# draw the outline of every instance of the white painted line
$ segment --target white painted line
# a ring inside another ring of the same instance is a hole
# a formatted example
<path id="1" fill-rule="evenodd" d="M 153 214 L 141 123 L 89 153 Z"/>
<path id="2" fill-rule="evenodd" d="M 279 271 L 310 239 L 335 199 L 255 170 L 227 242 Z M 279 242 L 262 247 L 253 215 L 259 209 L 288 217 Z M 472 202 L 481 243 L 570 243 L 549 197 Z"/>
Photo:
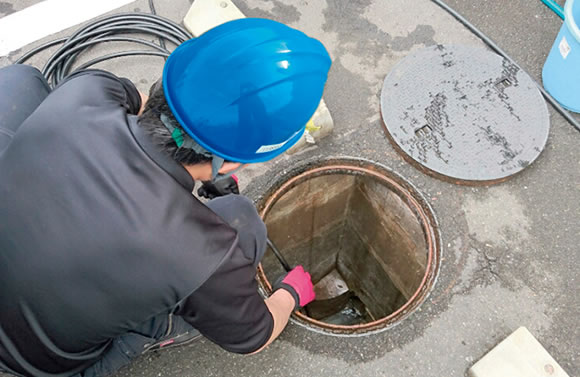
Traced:
<path id="1" fill-rule="evenodd" d="M 37 40 L 88 20 L 132 2 L 135 0 L 45 0 L 23 10 L 9 15 L 0 19 L 0 56 L 4 56 L 17 49 Z"/>

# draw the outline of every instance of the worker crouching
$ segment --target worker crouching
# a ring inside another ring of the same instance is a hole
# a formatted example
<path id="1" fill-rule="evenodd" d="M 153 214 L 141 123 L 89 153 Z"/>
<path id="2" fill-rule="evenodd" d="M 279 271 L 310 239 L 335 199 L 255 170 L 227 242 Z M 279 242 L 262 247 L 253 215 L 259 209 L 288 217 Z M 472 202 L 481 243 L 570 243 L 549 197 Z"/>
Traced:
<path id="1" fill-rule="evenodd" d="M 272 295 L 265 300 L 259 295 L 254 272 L 266 249 L 266 229 L 251 200 L 236 194 L 238 189 L 229 176 L 244 165 L 270 160 L 291 147 L 301 137 L 307 122 L 319 105 L 331 61 L 322 44 L 298 31 L 268 19 L 246 19 L 229 22 L 179 46 L 167 60 L 162 78 L 153 86 L 146 103 L 130 81 L 101 70 L 77 71 L 52 91 L 38 70 L 21 64 L 0 69 L 0 259 L 0 370 L 20 376 L 107 376 L 144 352 L 191 342 L 201 335 L 229 351 L 246 354 L 261 351 L 282 332 L 292 311 L 315 299 L 310 276 L 300 265 L 286 275 Z M 196 181 L 203 181 L 200 193 L 215 198 L 205 204 L 192 195 Z"/>

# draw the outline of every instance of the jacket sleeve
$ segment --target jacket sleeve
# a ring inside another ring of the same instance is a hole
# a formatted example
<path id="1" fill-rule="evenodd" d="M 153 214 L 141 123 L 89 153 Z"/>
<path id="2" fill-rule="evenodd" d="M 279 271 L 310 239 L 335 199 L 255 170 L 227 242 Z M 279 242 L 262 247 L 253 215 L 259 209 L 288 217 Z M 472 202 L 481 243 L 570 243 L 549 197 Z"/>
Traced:
<path id="1" fill-rule="evenodd" d="M 241 250 L 237 249 L 216 271 L 206 282 L 179 305 L 175 313 L 181 316 L 206 337 L 226 350 L 232 352 L 244 354 L 254 352 L 263 346 L 269 339 L 273 330 L 273 317 L 258 292 L 258 286 L 255 278 L 256 270 L 251 261 L 244 256 Z"/>
<path id="2" fill-rule="evenodd" d="M 92 104 L 99 105 L 111 101 L 125 108 L 129 114 L 137 115 L 141 106 L 141 98 L 139 92 L 131 81 L 125 78 L 119 78 L 113 74 L 102 70 L 92 69 L 87 69 L 76 72 L 67 77 L 55 90 L 56 92 L 60 87 L 67 86 L 75 86 L 77 95 L 69 99 L 82 105 Z"/>

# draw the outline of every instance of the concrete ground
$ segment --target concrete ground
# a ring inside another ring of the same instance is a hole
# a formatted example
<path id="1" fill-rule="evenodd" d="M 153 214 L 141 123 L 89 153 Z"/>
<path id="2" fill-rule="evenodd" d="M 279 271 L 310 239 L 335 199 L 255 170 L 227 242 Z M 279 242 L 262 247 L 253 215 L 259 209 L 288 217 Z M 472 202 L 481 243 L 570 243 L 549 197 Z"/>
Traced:
<path id="1" fill-rule="evenodd" d="M 580 305 L 578 244 L 580 231 L 580 134 L 552 109 L 550 137 L 546 148 L 537 161 L 519 175 L 504 183 L 490 187 L 464 187 L 442 182 L 421 173 L 398 156 L 384 136 L 379 113 L 379 97 L 383 79 L 393 66 L 410 52 L 434 44 L 458 43 L 484 47 L 482 43 L 466 29 L 429 0 L 342 0 L 336 1 L 314 0 L 233 0 L 247 16 L 272 18 L 298 28 L 323 41 L 334 60 L 324 98 L 335 120 L 335 132 L 316 146 L 299 154 L 248 168 L 240 177 L 248 195 L 257 198 L 274 178 L 298 160 L 321 156 L 342 155 L 364 157 L 387 165 L 410 180 L 429 198 L 439 220 L 444 250 L 440 277 L 431 295 L 419 310 L 396 327 L 379 334 L 355 338 L 338 338 L 314 333 L 296 325 L 290 325 L 279 339 L 265 351 L 255 356 L 240 356 L 228 353 L 205 340 L 190 346 L 144 356 L 118 373 L 117 377 L 140 376 L 349 376 L 432 377 L 463 376 L 471 365 L 519 326 L 526 326 L 572 377 L 580 371 Z M 539 81 L 541 68 L 562 21 L 538 0 L 447 0 L 454 7 L 489 35 Z M 162 61 L 154 57 L 105 63 L 101 67 L 132 79 L 144 91 L 160 74 Z M 155 0 L 160 14 L 177 21 L 182 19 L 190 5 L 188 0 Z M 0 1 L 0 15 L 22 8 L 22 0 Z M 146 1 L 140 0 L 122 8 L 127 11 L 148 9 Z M 0 59 L 0 66 L 7 65 L 32 46 Z M 31 62 L 39 66 L 47 56 L 39 56 Z"/>

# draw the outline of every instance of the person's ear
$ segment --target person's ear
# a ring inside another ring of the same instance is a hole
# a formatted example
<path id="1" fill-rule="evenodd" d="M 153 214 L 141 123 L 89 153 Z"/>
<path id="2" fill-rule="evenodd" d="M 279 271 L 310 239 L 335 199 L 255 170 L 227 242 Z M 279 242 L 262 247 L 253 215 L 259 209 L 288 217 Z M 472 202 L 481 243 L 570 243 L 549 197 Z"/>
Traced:
<path id="1" fill-rule="evenodd" d="M 235 170 L 239 168 L 239 167 L 243 165 L 241 163 L 233 162 L 224 162 L 222 168 L 217 172 L 221 174 L 226 174 Z"/>

